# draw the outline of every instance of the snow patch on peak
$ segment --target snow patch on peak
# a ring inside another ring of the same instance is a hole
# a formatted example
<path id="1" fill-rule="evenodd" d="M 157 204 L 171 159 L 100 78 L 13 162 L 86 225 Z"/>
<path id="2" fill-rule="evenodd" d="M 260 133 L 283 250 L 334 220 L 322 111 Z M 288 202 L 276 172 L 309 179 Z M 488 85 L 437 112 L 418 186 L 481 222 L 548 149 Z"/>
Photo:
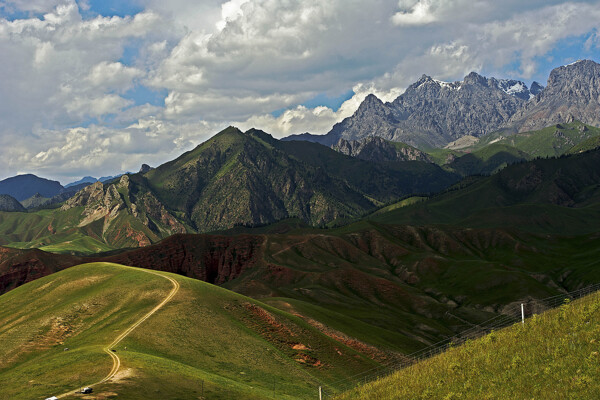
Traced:
<path id="1" fill-rule="evenodd" d="M 523 100 L 529 100 L 531 97 L 531 92 L 527 86 L 524 82 L 510 79 L 501 79 L 497 81 L 497 87 L 503 91 L 507 94 L 512 96 L 517 97 Z"/>
<path id="2" fill-rule="evenodd" d="M 509 81 L 511 80 L 507 81 L 501 82 L 506 84 L 500 86 L 505 93 L 512 95 L 523 92 L 528 91 L 528 89 L 526 85 L 522 82 L 518 81 Z"/>
<path id="3" fill-rule="evenodd" d="M 462 83 L 461 81 L 457 82 L 447 82 L 435 79 L 433 79 L 433 81 L 443 88 L 444 88 L 452 90 L 460 90 Z"/>
<path id="4" fill-rule="evenodd" d="M 580 59 L 578 60 L 568 64 L 564 65 L 565 67 L 574 65 L 581 62 L 585 61 L 584 59 Z"/>

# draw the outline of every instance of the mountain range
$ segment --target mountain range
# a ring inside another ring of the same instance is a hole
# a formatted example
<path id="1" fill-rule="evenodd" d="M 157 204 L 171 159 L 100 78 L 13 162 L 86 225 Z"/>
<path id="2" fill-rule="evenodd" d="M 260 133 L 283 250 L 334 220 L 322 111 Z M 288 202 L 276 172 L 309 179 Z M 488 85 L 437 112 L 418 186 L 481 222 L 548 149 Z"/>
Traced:
<path id="1" fill-rule="evenodd" d="M 540 159 L 509 166 L 493 176 L 470 178 L 429 199 L 410 205 L 384 208 L 349 225 L 327 230 L 313 228 L 287 220 L 271 226 L 255 228 L 240 227 L 217 234 L 176 234 L 154 244 L 137 249 L 85 256 L 64 256 L 33 250 L 1 249 L 2 259 L 8 260 L 0 266 L 0 290 L 8 290 L 34 279 L 83 262 L 109 262 L 176 273 L 211 283 L 257 299 L 305 319 L 329 334 L 354 338 L 356 346 L 367 345 L 388 351 L 409 351 L 434 342 L 463 328 L 465 320 L 475 323 L 501 313 L 506 306 L 527 296 L 545 297 L 581 287 L 598 280 L 598 222 L 600 218 L 600 149 L 558 158 Z M 314 321 L 326 322 L 326 329 Z"/>
<path id="2" fill-rule="evenodd" d="M 90 184 L 64 202 L 60 208 L 50 212 L 22 214 L 0 214 L 0 244 L 27 242 L 35 247 L 47 248 L 62 242 L 94 251 L 114 248 L 144 246 L 176 233 L 208 232 L 242 226 L 264 225 L 288 218 L 298 218 L 308 224 L 322 227 L 340 224 L 361 216 L 384 204 L 390 203 L 410 194 L 436 192 L 456 182 L 460 177 L 428 161 L 401 161 L 390 163 L 372 162 L 345 155 L 315 143 L 278 141 L 264 132 L 252 129 L 246 132 L 230 127 L 178 158 L 153 169 L 145 168 L 140 173 L 122 176 L 117 180 Z M 14 230 L 15 225 L 28 228 Z"/>
<path id="3" fill-rule="evenodd" d="M 306 134 L 289 136 L 283 140 L 307 140 L 330 146 L 334 145 L 340 140 L 358 140 L 370 136 L 378 136 L 391 141 L 401 142 L 423 149 L 441 147 L 464 136 L 480 137 L 501 130 L 510 133 L 536 130 L 554 124 L 576 120 L 595 126 L 600 125 L 600 102 L 599 97 L 600 65 L 590 60 L 581 60 L 572 64 L 554 69 L 551 73 L 546 88 L 535 82 L 528 88 L 524 82 L 487 78 L 473 72 L 458 82 L 443 82 L 424 75 L 391 103 L 384 103 L 373 95 L 367 96 L 354 114 L 337 124 L 325 136 Z"/>

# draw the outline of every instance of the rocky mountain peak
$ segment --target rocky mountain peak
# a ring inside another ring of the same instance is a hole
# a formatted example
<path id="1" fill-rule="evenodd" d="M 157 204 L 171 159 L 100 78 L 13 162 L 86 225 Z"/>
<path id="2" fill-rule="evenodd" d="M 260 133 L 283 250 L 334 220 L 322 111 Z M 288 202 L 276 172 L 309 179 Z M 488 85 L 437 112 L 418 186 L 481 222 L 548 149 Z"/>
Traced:
<path id="1" fill-rule="evenodd" d="M 0 211 L 11 212 L 24 212 L 26 211 L 22 204 L 18 202 L 15 198 L 9 195 L 5 194 L 0 194 Z"/>
<path id="2" fill-rule="evenodd" d="M 553 69 L 550 74 L 548 81 L 547 89 L 550 91 L 563 90 L 567 90 L 566 94 L 585 95 L 577 88 L 585 88 L 592 92 L 598 93 L 600 89 L 599 81 L 600 77 L 600 64 L 590 60 L 578 60 L 580 61 Z M 575 93 L 569 93 L 573 91 L 574 89 Z"/>
<path id="3" fill-rule="evenodd" d="M 544 90 L 544 86 L 543 86 L 539 83 L 536 81 L 534 81 L 531 85 L 530 89 L 530 93 L 534 96 L 536 96 L 542 92 Z"/>
<path id="4" fill-rule="evenodd" d="M 497 80 L 493 78 L 492 79 L 501 90 L 508 94 L 521 99 L 525 101 L 529 100 L 532 96 L 531 91 L 524 82 L 516 80 L 510 79 L 503 79 Z"/>
<path id="5" fill-rule="evenodd" d="M 384 102 L 378 98 L 378 97 L 373 94 L 370 94 L 366 96 L 366 97 L 360 105 L 359 108 L 360 110 L 362 107 L 363 111 L 364 111 L 372 109 L 380 109 L 384 106 Z"/>
<path id="6" fill-rule="evenodd" d="M 413 147 L 400 143 L 394 143 L 377 136 L 370 136 L 358 141 L 352 140 L 351 141 L 340 139 L 336 144 L 332 146 L 332 149 L 344 154 L 366 160 L 376 162 L 418 161 L 432 162 L 431 158 L 425 153 Z"/>
<path id="7" fill-rule="evenodd" d="M 475 85 L 488 86 L 488 80 L 486 77 L 482 76 L 475 72 L 471 72 L 464 78 L 463 83 L 467 85 Z"/>
<path id="8" fill-rule="evenodd" d="M 547 126 L 565 122 L 569 119 L 574 119 L 589 125 L 600 126 L 600 64 L 590 60 L 581 60 L 574 63 L 553 69 L 550 74 L 547 87 L 528 103 L 512 117 L 510 122 L 519 132 L 541 129 Z"/>

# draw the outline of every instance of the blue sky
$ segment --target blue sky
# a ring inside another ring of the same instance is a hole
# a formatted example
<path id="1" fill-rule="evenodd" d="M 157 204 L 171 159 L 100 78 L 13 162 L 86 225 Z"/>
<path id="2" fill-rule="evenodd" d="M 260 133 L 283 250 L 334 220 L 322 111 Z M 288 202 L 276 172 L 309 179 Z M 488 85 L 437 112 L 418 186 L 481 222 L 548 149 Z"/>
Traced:
<path id="1" fill-rule="evenodd" d="M 146 0 L 1 0 L 0 5 L 0 49 L 2 53 L 0 95 L 0 179 L 20 173 L 33 173 L 66 182 L 86 175 L 105 176 L 139 168 L 140 163 L 156 165 L 180 155 L 229 125 L 260 128 L 278 137 L 305 132 L 324 134 L 337 122 L 352 114 L 370 92 L 389 102 L 423 74 L 445 81 L 459 80 L 473 70 L 487 76 L 521 79 L 528 85 L 535 79 L 544 85 L 552 68 L 586 57 L 599 61 L 600 1 L 516 0 L 378 0 L 283 1 L 247 0 L 205 0 L 201 2 Z"/>

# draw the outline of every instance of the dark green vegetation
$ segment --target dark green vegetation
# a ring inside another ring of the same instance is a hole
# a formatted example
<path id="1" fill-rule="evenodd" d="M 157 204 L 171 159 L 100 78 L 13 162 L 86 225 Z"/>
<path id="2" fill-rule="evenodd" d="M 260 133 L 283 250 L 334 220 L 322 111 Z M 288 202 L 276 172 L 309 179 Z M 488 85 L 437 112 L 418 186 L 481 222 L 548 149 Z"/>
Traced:
<path id="1" fill-rule="evenodd" d="M 310 225 L 323 227 L 342 224 L 365 214 L 382 205 L 393 202 L 411 193 L 434 193 L 457 181 L 457 176 L 429 163 L 413 161 L 380 164 L 349 157 L 317 144 L 302 142 L 280 142 L 262 131 L 252 130 L 245 133 L 229 127 L 193 150 L 172 161 L 144 173 L 123 176 L 119 179 L 105 184 L 98 182 L 86 187 L 55 210 L 42 210 L 26 214 L 0 213 L 0 245 L 29 248 L 34 247 L 63 252 L 92 253 L 110 249 L 144 246 L 176 233 L 213 231 L 241 226 L 264 225 L 288 218 L 297 218 Z"/>
<path id="2" fill-rule="evenodd" d="M 593 151 L 556 159 L 538 159 L 530 162 L 513 165 L 490 177 L 471 178 L 427 201 L 371 217 L 372 220 L 386 223 L 420 225 L 436 225 L 440 224 L 474 228 L 496 228 L 517 229 L 541 234 L 546 233 L 573 235 L 598 232 L 600 217 L 600 150 Z"/>
<path id="3" fill-rule="evenodd" d="M 594 399 L 600 397 L 600 370 L 597 366 L 600 355 L 600 295 L 594 294 L 573 303 L 528 319 L 524 325 L 518 324 L 457 347 L 445 353 L 402 370 L 390 376 L 368 384 L 337 397 L 341 400 L 356 399 L 390 400 L 395 399 L 549 399 Z"/>
<path id="4" fill-rule="evenodd" d="M 172 300 L 139 326 L 115 348 L 123 364 L 114 378 L 93 388 L 96 396 L 117 396 L 129 399 L 166 398 L 200 398 L 227 399 L 263 399 L 310 398 L 314 396 L 317 385 L 338 380 L 378 364 L 343 344 L 324 335 L 300 319 L 251 299 L 203 282 L 169 274 L 179 282 L 180 289 Z M 63 393 L 100 380 L 108 374 L 112 364 L 111 358 L 101 350 L 164 299 L 173 287 L 168 280 L 142 270 L 127 268 L 113 264 L 98 263 L 77 266 L 27 284 L 0 297 L 0 399 L 33 399 Z"/>
<path id="5" fill-rule="evenodd" d="M 434 166 L 418 162 L 396 163 L 384 166 L 345 156 L 317 144 L 305 142 L 280 142 L 262 131 L 250 130 L 244 133 L 234 128 L 228 128 L 192 151 L 145 174 L 148 184 L 163 203 L 180 213 L 188 224 L 199 232 L 230 228 L 236 225 L 255 225 L 270 223 L 285 218 L 296 217 L 312 225 L 325 226 L 359 216 L 381 204 L 411 193 L 435 192 L 454 182 L 456 178 Z"/>
<path id="6" fill-rule="evenodd" d="M 510 166 L 492 177 L 471 178 L 435 197 L 397 208 L 391 206 L 362 220 L 346 226 L 327 230 L 308 227 L 296 219 L 261 228 L 238 228 L 220 235 L 176 235 L 154 245 L 109 256 L 102 260 L 178 273 L 219 285 L 300 315 L 327 334 L 346 338 L 354 347 L 374 346 L 385 354 L 415 350 L 465 328 L 465 321 L 478 322 L 500 313 L 506 305 L 527 297 L 544 297 L 599 281 L 600 239 L 598 235 L 600 168 L 600 150 L 557 159 L 541 159 Z"/>
<path id="7" fill-rule="evenodd" d="M 494 173 L 511 164 L 542 157 L 556 157 L 566 154 L 573 154 L 597 148 L 600 144 L 600 129 L 577 121 L 553 125 L 537 131 L 509 134 L 504 131 L 484 136 L 475 144 L 458 150 L 440 149 L 430 150 L 430 154 L 438 164 L 463 176 L 483 174 L 488 175 Z"/>

